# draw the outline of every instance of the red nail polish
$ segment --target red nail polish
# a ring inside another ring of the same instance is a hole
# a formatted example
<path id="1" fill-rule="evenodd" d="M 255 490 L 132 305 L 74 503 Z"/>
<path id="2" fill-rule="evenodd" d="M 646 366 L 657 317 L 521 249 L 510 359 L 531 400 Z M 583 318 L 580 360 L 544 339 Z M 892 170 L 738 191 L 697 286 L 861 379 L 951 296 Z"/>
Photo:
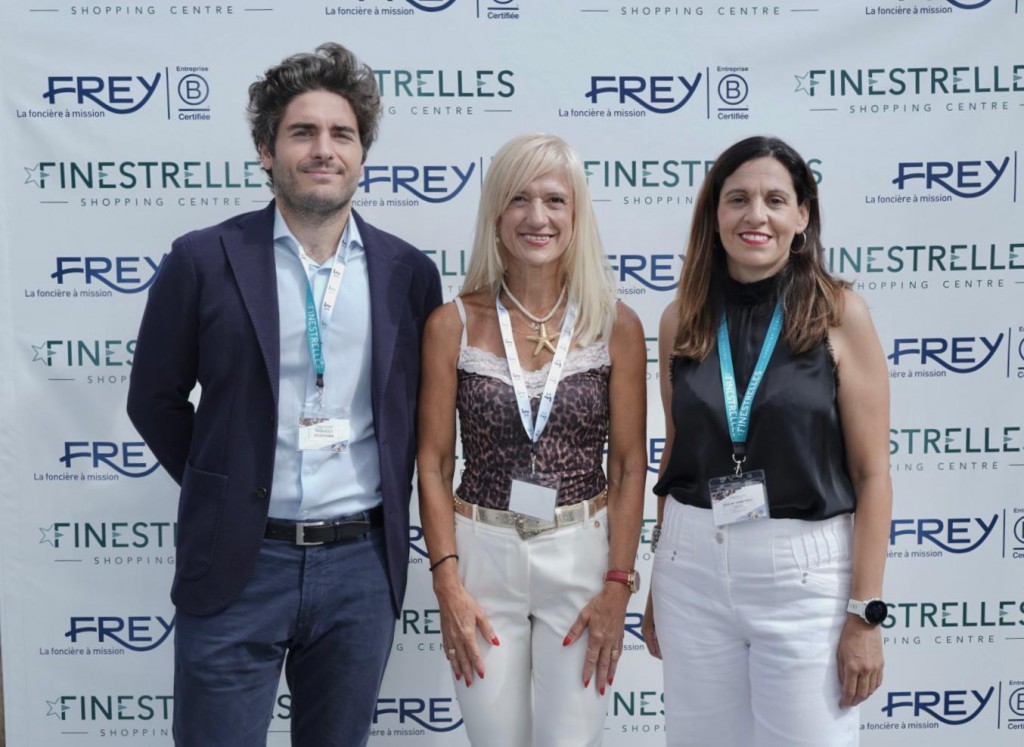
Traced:
<path id="1" fill-rule="evenodd" d="M 589 678 L 584 681 L 584 686 L 585 688 L 589 687 L 590 678 L 589 680 Z"/>
<path id="2" fill-rule="evenodd" d="M 605 693 L 605 688 L 603 685 L 599 690 L 600 694 L 603 696 Z"/>
<path id="3" fill-rule="evenodd" d="M 484 674 L 482 671 L 477 673 L 480 680 L 484 679 Z"/>
<path id="4" fill-rule="evenodd" d="M 571 635 L 568 635 L 564 638 L 562 646 L 568 646 L 572 641 Z"/>
<path id="5" fill-rule="evenodd" d="M 613 678 L 609 678 L 608 685 L 611 686 L 613 685 Z"/>
<path id="6" fill-rule="evenodd" d="M 459 681 L 461 680 L 461 675 L 460 673 L 456 673 L 455 676 L 456 680 Z"/>
<path id="7" fill-rule="evenodd" d="M 496 635 L 492 637 L 491 642 L 492 644 L 496 646 L 500 646 L 500 642 L 497 636 Z"/>

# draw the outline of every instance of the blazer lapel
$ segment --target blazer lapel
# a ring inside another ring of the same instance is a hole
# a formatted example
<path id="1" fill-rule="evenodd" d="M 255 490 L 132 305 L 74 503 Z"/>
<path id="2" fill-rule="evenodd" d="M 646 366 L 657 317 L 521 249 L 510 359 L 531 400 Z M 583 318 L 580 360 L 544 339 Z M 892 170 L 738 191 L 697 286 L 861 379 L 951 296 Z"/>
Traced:
<path id="1" fill-rule="evenodd" d="M 275 409 L 279 398 L 280 352 L 280 339 L 276 271 L 273 237 L 275 204 L 272 200 L 264 210 L 244 216 L 238 223 L 237 230 L 223 235 L 224 249 L 254 329 L 272 387 Z"/>
<path id="2" fill-rule="evenodd" d="M 353 211 L 364 245 L 367 261 L 371 317 L 372 402 L 375 419 L 379 418 L 379 403 L 386 391 L 391 370 L 396 339 L 412 278 L 411 268 L 398 260 L 398 253 L 388 238 L 368 224 Z"/>

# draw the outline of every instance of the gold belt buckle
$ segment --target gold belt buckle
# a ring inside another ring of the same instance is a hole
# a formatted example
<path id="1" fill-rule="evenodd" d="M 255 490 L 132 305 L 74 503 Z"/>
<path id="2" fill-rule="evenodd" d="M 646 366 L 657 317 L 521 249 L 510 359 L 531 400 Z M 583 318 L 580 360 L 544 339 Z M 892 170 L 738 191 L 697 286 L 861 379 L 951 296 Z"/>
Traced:
<path id="1" fill-rule="evenodd" d="M 553 525 L 550 527 L 527 527 L 526 522 L 530 518 L 520 513 L 514 513 L 514 525 L 519 535 L 522 540 L 527 540 L 555 527 Z"/>

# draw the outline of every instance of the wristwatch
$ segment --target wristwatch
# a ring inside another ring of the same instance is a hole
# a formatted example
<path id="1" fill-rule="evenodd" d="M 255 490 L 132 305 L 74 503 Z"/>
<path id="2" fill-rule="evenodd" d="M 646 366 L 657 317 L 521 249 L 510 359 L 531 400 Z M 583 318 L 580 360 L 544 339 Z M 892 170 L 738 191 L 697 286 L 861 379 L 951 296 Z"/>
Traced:
<path id="1" fill-rule="evenodd" d="M 640 574 L 635 570 L 608 570 L 604 577 L 605 582 L 615 582 L 624 584 L 629 588 L 630 592 L 635 594 L 639 591 L 641 580 Z"/>
<path id="2" fill-rule="evenodd" d="M 848 613 L 856 614 L 870 625 L 878 625 L 884 621 L 888 616 L 888 607 L 887 603 L 878 598 L 874 598 L 865 601 L 849 600 L 847 609 Z"/>

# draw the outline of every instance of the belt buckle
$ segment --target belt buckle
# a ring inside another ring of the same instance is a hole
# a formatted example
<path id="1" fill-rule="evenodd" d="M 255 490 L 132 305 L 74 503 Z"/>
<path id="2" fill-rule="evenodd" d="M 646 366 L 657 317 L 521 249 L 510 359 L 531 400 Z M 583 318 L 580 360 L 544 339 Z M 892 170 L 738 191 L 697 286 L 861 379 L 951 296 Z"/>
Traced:
<path id="1" fill-rule="evenodd" d="M 317 546 L 325 544 L 323 541 L 314 542 L 305 540 L 304 532 L 307 527 L 316 527 L 325 526 L 326 522 L 321 521 L 319 522 L 297 522 L 295 525 L 295 544 L 298 546 Z"/>
<path id="2" fill-rule="evenodd" d="M 521 539 L 526 540 L 530 539 L 554 527 L 536 527 L 528 528 L 526 525 L 527 520 L 531 518 L 519 513 L 514 513 L 514 525 Z"/>

